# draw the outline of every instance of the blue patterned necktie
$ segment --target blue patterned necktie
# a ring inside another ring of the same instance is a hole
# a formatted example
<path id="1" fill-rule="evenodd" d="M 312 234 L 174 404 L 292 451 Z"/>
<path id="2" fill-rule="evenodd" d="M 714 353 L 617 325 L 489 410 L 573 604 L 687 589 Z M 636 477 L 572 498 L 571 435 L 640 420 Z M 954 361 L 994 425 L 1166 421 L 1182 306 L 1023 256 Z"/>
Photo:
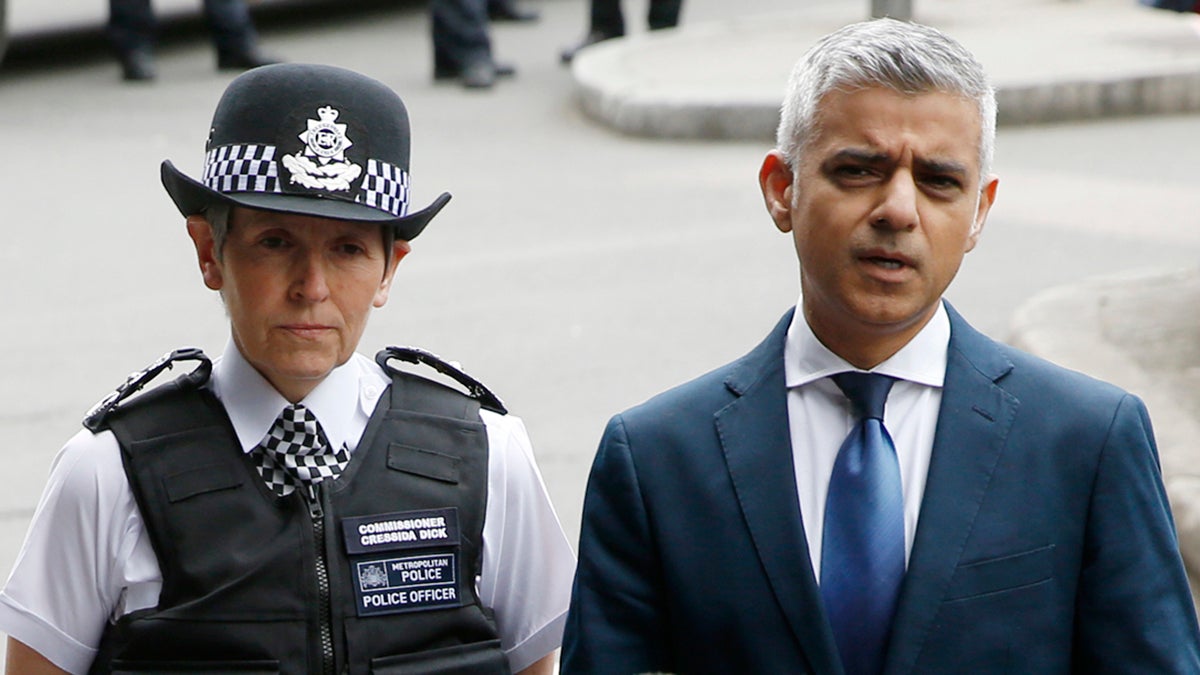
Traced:
<path id="1" fill-rule="evenodd" d="M 846 675 L 877 675 L 882 672 L 890 628 L 905 570 L 905 550 L 902 485 L 894 444 L 883 423 L 884 403 L 895 379 L 879 374 L 852 372 L 831 377 L 852 403 L 859 418 L 839 450 L 831 476 L 825 509 L 820 588 Z"/>

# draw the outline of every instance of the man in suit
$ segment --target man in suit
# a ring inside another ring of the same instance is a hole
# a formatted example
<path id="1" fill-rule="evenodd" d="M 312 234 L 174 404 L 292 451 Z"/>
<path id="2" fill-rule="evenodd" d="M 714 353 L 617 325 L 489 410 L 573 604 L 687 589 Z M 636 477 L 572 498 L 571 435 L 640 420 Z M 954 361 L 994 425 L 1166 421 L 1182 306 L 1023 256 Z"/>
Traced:
<path id="1" fill-rule="evenodd" d="M 791 235 L 799 260 L 801 299 L 759 346 L 741 359 L 612 418 L 600 443 L 585 498 L 577 573 L 564 641 L 563 673 L 817 673 L 822 674 L 1199 673 L 1200 639 L 1144 405 L 1128 393 L 997 343 L 977 332 L 941 298 L 966 253 L 976 245 L 999 184 L 989 172 L 995 132 L 995 96 L 978 62 L 961 45 L 934 29 L 885 19 L 848 26 L 824 38 L 796 65 L 782 111 L 777 148 L 766 156 L 759 175 L 766 206 L 778 229 Z"/>

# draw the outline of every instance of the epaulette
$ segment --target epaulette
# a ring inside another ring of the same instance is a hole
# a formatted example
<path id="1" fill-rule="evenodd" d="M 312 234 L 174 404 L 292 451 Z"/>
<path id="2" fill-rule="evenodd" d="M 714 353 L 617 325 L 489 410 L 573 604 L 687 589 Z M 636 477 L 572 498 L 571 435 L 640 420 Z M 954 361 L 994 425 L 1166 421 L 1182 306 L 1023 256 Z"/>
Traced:
<path id="1" fill-rule="evenodd" d="M 117 407 L 124 400 L 140 390 L 166 369 L 172 368 L 176 361 L 198 361 L 199 363 L 194 370 L 175 379 L 172 383 L 180 387 L 199 387 L 208 381 L 212 368 L 211 360 L 198 348 L 183 348 L 168 353 L 145 369 L 130 374 L 120 386 L 88 411 L 83 421 L 83 426 L 91 431 L 96 432 L 103 428 L 105 420 Z"/>
<path id="2" fill-rule="evenodd" d="M 434 354 L 425 350 L 413 347 L 389 346 L 377 353 L 375 360 L 381 368 L 390 373 L 402 372 L 392 367 L 389 362 L 394 359 L 413 364 L 423 364 L 432 368 L 439 373 L 450 378 L 467 389 L 468 395 L 477 400 L 481 407 L 502 414 L 508 414 L 507 410 L 500 398 L 479 381 L 464 372 L 456 365 L 446 361 Z"/>

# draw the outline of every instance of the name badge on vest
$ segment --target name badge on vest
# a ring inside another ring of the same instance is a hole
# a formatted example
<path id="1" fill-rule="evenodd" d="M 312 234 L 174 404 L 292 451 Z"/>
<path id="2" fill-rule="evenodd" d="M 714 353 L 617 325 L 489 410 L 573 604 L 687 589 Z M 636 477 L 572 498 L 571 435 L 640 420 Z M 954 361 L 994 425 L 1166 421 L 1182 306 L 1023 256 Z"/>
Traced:
<path id="1" fill-rule="evenodd" d="M 368 616 L 462 606 L 463 599 L 458 583 L 458 565 L 460 534 L 456 507 L 372 515 L 342 519 L 343 535 L 347 553 L 351 557 L 358 616 Z M 442 548 L 444 550 L 423 552 L 416 549 Z"/>

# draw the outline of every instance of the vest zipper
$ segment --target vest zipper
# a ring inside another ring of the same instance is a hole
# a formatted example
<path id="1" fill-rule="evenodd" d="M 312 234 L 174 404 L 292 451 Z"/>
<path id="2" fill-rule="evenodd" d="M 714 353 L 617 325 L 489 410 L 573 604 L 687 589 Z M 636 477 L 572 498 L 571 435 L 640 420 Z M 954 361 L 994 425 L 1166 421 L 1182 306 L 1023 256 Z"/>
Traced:
<path id="1" fill-rule="evenodd" d="M 313 527 L 315 550 L 315 565 L 318 589 L 319 609 L 319 633 L 322 656 L 322 674 L 333 675 L 335 666 L 332 624 L 331 596 L 324 533 L 324 515 L 321 503 L 321 491 L 319 485 L 314 485 L 307 501 Z"/>

